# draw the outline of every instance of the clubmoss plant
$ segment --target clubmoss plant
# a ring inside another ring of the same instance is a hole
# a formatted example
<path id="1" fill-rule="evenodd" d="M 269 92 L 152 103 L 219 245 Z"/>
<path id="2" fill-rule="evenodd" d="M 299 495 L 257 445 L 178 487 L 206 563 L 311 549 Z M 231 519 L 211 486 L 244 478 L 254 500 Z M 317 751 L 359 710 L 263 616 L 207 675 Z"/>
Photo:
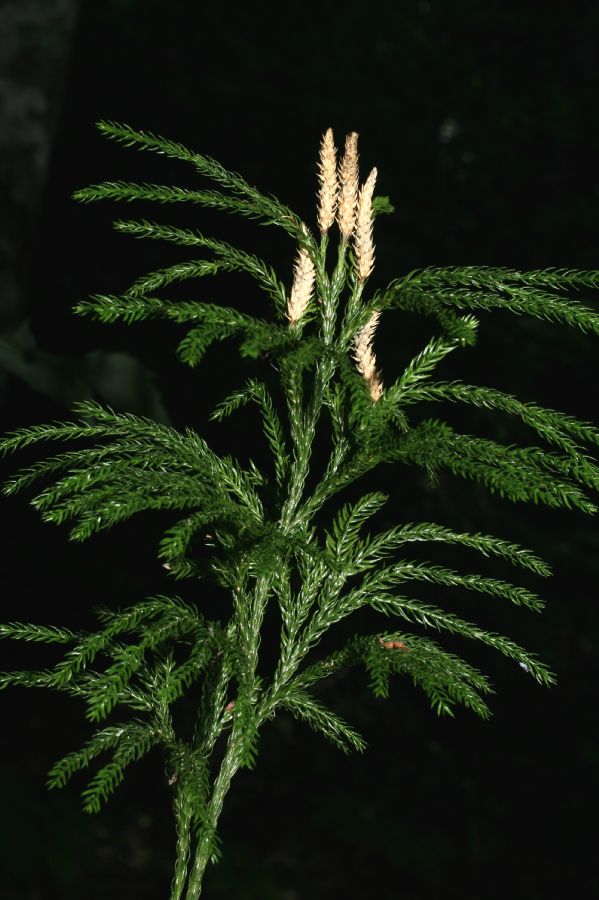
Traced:
<path id="1" fill-rule="evenodd" d="M 475 344 L 478 321 L 472 311 L 502 309 L 599 333 L 599 315 L 563 293 L 599 285 L 599 272 L 556 269 L 526 272 L 486 267 L 425 268 L 405 275 L 368 297 L 364 291 L 374 264 L 373 218 L 392 209 L 387 198 L 374 196 L 376 169 L 359 185 L 357 133 L 349 134 L 339 164 L 331 129 L 322 137 L 316 234 L 275 197 L 266 196 L 214 160 L 161 137 L 110 122 L 100 122 L 99 131 L 113 140 L 191 163 L 197 173 L 217 183 L 219 190 L 113 181 L 76 191 L 77 200 L 154 200 L 160 203 L 189 203 L 242 215 L 287 232 L 297 255 L 290 290 L 264 260 L 195 231 L 148 221 L 116 221 L 115 228 L 126 234 L 189 246 L 210 256 L 160 268 L 137 279 L 122 295 L 92 295 L 74 309 L 105 323 L 163 318 L 188 327 L 177 351 L 183 362 L 196 367 L 211 343 L 236 335 L 242 356 L 258 359 L 268 354 L 279 378 L 276 391 L 255 377 L 218 403 L 211 418 L 219 421 L 247 403 L 256 403 L 272 458 L 272 473 L 215 453 L 192 427 L 182 431 L 88 401 L 75 405 L 76 422 L 29 426 L 3 438 L 3 453 L 43 441 L 84 441 L 83 448 L 64 451 L 17 473 L 3 488 L 8 495 L 46 478 L 48 483 L 32 501 L 47 523 L 71 522 L 70 539 L 82 541 L 146 509 L 173 510 L 173 519 L 158 547 L 158 557 L 173 579 L 212 579 L 229 596 L 220 621 L 208 621 L 198 602 L 164 595 L 143 599 L 122 611 L 99 609 L 99 630 L 87 635 L 64 627 L 11 623 L 0 627 L 2 637 L 66 645 L 66 653 L 53 669 L 3 673 L 0 684 L 48 687 L 81 698 L 96 730 L 85 745 L 54 764 L 48 785 L 61 788 L 78 771 L 105 758 L 82 793 L 85 811 L 96 812 L 123 779 L 128 766 L 158 745 L 164 749 L 176 823 L 176 860 L 170 900 L 197 900 L 207 862 L 220 856 L 216 825 L 236 770 L 255 765 L 260 727 L 278 714 L 292 714 L 346 751 L 365 749 L 364 739 L 310 691 L 317 683 L 347 666 L 364 666 L 375 696 L 387 698 L 391 674 L 405 675 L 425 691 L 437 713 L 449 713 L 459 703 L 486 718 L 490 681 L 469 663 L 421 633 L 430 629 L 480 641 L 513 660 L 542 685 L 555 680 L 547 667 L 518 644 L 432 604 L 409 596 L 410 581 L 477 591 L 539 611 L 543 603 L 533 591 L 505 581 L 399 557 L 413 541 L 461 545 L 547 577 L 550 567 L 530 550 L 495 535 L 461 533 L 433 522 L 403 522 L 377 534 L 363 528 L 389 499 L 380 491 L 369 491 L 353 503 L 337 496 L 383 462 L 422 467 L 432 479 L 440 468 L 478 482 L 507 499 L 596 512 L 584 489 L 599 488 L 599 469 L 582 445 L 599 445 L 599 429 L 570 415 L 523 401 L 499 390 L 433 378 L 447 354 Z M 553 448 L 508 446 L 457 431 L 440 418 L 418 418 L 416 406 L 440 401 L 471 405 L 514 415 Z M 233 270 L 256 279 L 272 307 L 265 319 L 211 303 L 165 299 L 160 292 L 172 283 Z M 404 309 L 431 318 L 438 333 L 385 387 L 373 347 L 380 319 Z M 326 656 L 319 652 L 320 639 L 337 623 L 366 606 L 388 618 L 374 634 L 358 634 Z M 280 653 L 272 674 L 265 676 L 260 650 L 265 611 L 270 603 L 280 611 Z M 171 710 L 184 694 L 198 707 L 193 736 L 177 733 Z M 316 473 L 312 447 L 318 427 L 331 436 L 328 463 Z M 208 539 L 209 568 L 198 566 L 198 538 Z M 117 707 L 127 712 L 122 721 L 105 723 Z M 337 243 L 335 259 L 330 263 L 330 243 Z"/>

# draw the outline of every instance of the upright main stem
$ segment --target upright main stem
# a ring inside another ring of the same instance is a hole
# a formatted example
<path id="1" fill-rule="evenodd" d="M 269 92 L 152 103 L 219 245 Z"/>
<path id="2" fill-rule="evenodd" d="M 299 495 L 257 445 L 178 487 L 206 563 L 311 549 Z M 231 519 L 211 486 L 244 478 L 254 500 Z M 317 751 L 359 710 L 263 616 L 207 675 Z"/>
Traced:
<path id="1" fill-rule="evenodd" d="M 213 840 L 225 797 L 229 789 L 233 776 L 239 767 L 238 734 L 234 723 L 228 742 L 227 747 L 214 787 L 213 793 L 209 803 L 207 821 L 199 837 L 192 868 L 190 874 L 185 900 L 196 900 L 200 897 L 204 873 L 208 862 L 213 851 Z"/>
<path id="2" fill-rule="evenodd" d="M 185 900 L 199 900 L 204 873 L 213 850 L 213 839 L 220 814 L 233 777 L 240 765 L 240 744 L 241 736 L 235 718 L 226 749 L 208 807 L 207 820 L 199 837 L 185 895 Z M 302 420 L 301 433 L 296 434 L 296 456 L 289 483 L 289 493 L 281 512 L 280 523 L 284 530 L 289 524 L 300 501 L 308 470 L 314 435 L 323 400 L 324 393 L 335 367 L 332 357 L 327 354 L 317 368 L 312 401 Z M 250 682 L 255 682 L 260 630 L 269 589 L 270 578 L 259 579 L 254 600 L 250 607 L 250 615 L 237 622 L 251 669 Z M 330 348 L 334 340 L 337 301 L 345 280 L 345 264 L 346 244 L 342 242 L 332 280 L 328 280 L 324 271 L 320 272 L 323 291 L 323 323 L 322 336 L 324 344 Z M 298 385 L 294 385 L 294 391 L 298 391 Z"/>
<path id="3" fill-rule="evenodd" d="M 219 817 L 222 811 L 224 799 L 230 787 L 231 781 L 242 762 L 242 742 L 244 738 L 238 718 L 234 715 L 233 722 L 226 749 L 208 806 L 206 819 L 198 839 L 194 859 L 189 878 L 185 900 L 197 900 L 200 896 L 204 873 L 208 862 L 214 851 L 214 839 Z M 240 684 L 253 698 L 255 689 L 261 626 L 270 586 L 270 576 L 259 577 L 253 598 L 246 597 L 248 615 L 241 615 L 245 607 L 237 600 L 235 614 L 247 664 L 247 669 Z M 255 728 L 260 724 L 256 715 Z"/>
<path id="4" fill-rule="evenodd" d="M 186 880 L 189 854 L 192 813 L 191 805 L 182 792 L 175 801 L 175 807 L 177 830 L 176 861 L 175 870 L 171 891 L 171 900 L 180 900 L 183 894 Z"/>

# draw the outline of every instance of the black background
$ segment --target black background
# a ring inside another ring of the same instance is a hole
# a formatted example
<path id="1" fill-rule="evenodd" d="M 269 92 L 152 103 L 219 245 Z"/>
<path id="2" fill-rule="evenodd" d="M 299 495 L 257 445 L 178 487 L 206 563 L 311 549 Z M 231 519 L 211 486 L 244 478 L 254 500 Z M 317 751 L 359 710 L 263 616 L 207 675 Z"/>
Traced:
<path id="1" fill-rule="evenodd" d="M 145 217 L 192 226 L 261 254 L 289 281 L 294 249 L 283 235 L 219 213 L 180 207 L 75 205 L 72 190 L 107 178 L 193 185 L 201 183 L 183 163 L 119 148 L 99 136 L 92 123 L 104 117 L 167 135 L 221 161 L 314 223 L 315 164 L 320 136 L 330 124 L 340 145 L 347 130 L 359 131 L 363 175 L 376 164 L 379 193 L 389 195 L 397 213 L 376 220 L 377 266 L 372 288 L 421 265 L 482 264 L 528 269 L 549 266 L 597 268 L 597 5 L 592 3 L 430 2 L 246 5 L 242 9 L 173 0 L 107 0 L 83 5 L 76 21 L 43 198 L 18 260 L 35 345 L 68 373 L 49 395 L 9 373 L 3 380 L 2 429 L 66 417 L 70 401 L 91 392 L 80 361 L 99 348 L 129 354 L 156 376 L 149 383 L 129 383 L 126 408 L 159 413 L 176 425 L 192 424 L 220 451 L 267 464 L 257 420 L 249 410 L 219 427 L 206 421 L 214 404 L 248 375 L 273 375 L 267 365 L 237 360 L 235 343 L 216 344 L 196 371 L 176 361 L 177 327 L 160 323 L 107 327 L 71 315 L 72 304 L 92 292 L 119 293 L 139 274 L 192 255 L 171 246 L 133 241 L 110 230 L 112 218 Z M 538 586 L 549 605 L 541 616 L 490 600 L 445 593 L 443 602 L 534 650 L 558 673 L 558 687 L 543 690 L 507 660 L 455 644 L 490 674 L 498 693 L 491 700 L 493 719 L 484 723 L 465 711 L 440 721 L 407 681 L 396 681 L 387 703 L 370 696 L 363 673 L 353 673 L 327 689 L 326 701 L 367 736 L 368 751 L 348 758 L 296 722 L 282 718 L 265 727 L 257 769 L 237 775 L 222 818 L 223 862 L 207 871 L 205 897 L 274 900 L 480 898 L 591 897 L 598 886 L 595 872 L 598 741 L 596 724 L 598 521 L 582 514 L 516 506 L 448 476 L 432 492 L 415 472 L 391 467 L 368 481 L 391 494 L 379 524 L 425 520 L 517 540 L 539 552 L 554 568 L 556 576 Z M 167 897 L 174 849 L 168 794 L 159 753 L 139 764 L 103 813 L 91 818 L 80 812 L 77 780 L 61 793 L 46 793 L 45 774 L 56 758 L 81 744 L 90 731 L 75 700 L 13 689 L 2 696 L 0 858 L 0 898 L 27 900 Z M 68 544 L 65 531 L 43 524 L 23 497 L 3 499 L 3 618 L 91 626 L 94 604 L 126 605 L 154 592 L 173 590 L 228 614 L 191 583 L 170 584 L 155 557 L 156 541 L 171 517 L 147 515 L 83 545 Z M 597 337 L 515 317 L 482 314 L 479 345 L 446 363 L 441 374 L 517 392 L 519 396 L 599 423 L 596 396 Z M 384 377 L 391 383 L 428 337 L 430 324 L 389 312 L 376 339 Z M 172 292 L 267 314 L 264 298 L 245 277 L 223 276 Z M 535 441 L 504 418 L 448 409 L 449 421 L 503 441 Z M 51 664 L 52 653 L 19 645 L 2 647 L 4 669 Z M 434 553 L 434 558 L 467 570 L 477 559 Z M 508 578 L 509 572 L 491 564 L 484 570 Z M 42 454 L 21 454 L 21 464 Z"/>

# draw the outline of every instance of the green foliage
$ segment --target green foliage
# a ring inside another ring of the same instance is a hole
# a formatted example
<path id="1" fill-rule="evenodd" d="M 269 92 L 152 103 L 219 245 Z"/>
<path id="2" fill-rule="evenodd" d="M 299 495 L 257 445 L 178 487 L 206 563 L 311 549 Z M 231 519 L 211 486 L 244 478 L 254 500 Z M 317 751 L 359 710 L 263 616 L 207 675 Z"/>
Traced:
<path id="1" fill-rule="evenodd" d="M 504 558 L 513 564 L 522 566 L 539 575 L 546 576 L 552 574 L 549 566 L 530 551 L 515 544 L 487 535 L 463 533 L 457 533 L 448 528 L 432 523 L 418 523 L 395 527 L 375 537 L 364 540 L 358 548 L 355 555 L 356 563 L 362 568 L 368 569 L 392 549 L 405 543 L 417 541 L 450 543 L 473 548 L 486 556 L 493 555 Z"/>
<path id="2" fill-rule="evenodd" d="M 434 315 L 448 308 L 475 310 L 501 309 L 579 328 L 583 331 L 599 334 L 599 315 L 579 302 L 559 295 L 557 291 L 566 287 L 597 286 L 596 273 L 580 273 L 580 278 L 576 279 L 576 273 L 555 271 L 525 273 L 521 274 L 507 270 L 466 267 L 461 269 L 430 268 L 409 275 L 392 283 L 376 300 L 383 309 L 394 308 L 415 311 L 424 311 Z"/>
<path id="3" fill-rule="evenodd" d="M 77 637 L 74 633 L 68 629 L 55 626 L 42 626 L 37 624 L 17 623 L 8 623 L 6 624 L 0 624 L 0 637 L 47 643 L 67 643 L 72 641 Z"/>
<path id="4" fill-rule="evenodd" d="M 332 558 L 339 563 L 343 563 L 350 558 L 356 545 L 359 531 L 364 522 L 379 510 L 389 498 L 380 492 L 375 492 L 363 496 L 358 502 L 352 505 L 347 504 L 342 508 L 333 521 L 333 530 L 332 535 L 327 535 L 326 546 Z"/>
<path id="5" fill-rule="evenodd" d="M 192 163 L 199 173 L 221 184 L 233 196 L 224 196 L 222 208 L 260 220 L 265 224 L 278 225 L 298 239 L 301 234 L 300 223 L 297 217 L 286 207 L 273 197 L 263 195 L 249 184 L 238 174 L 225 169 L 220 163 L 210 157 L 189 151 L 184 146 L 148 132 L 136 131 L 128 126 L 110 122 L 102 121 L 97 123 L 99 130 L 108 137 L 140 150 L 148 150 L 187 162 Z M 219 207 L 220 202 L 214 202 L 214 197 L 209 195 L 208 202 L 198 201 L 209 207 Z M 88 200 L 99 199 L 92 195 L 82 195 L 76 199 Z M 133 194 L 127 199 L 134 199 Z M 137 192 L 138 186 L 133 188 Z M 135 198 L 140 196 L 136 193 Z"/>
<path id="6" fill-rule="evenodd" d="M 275 479 L 278 486 L 282 487 L 285 478 L 289 470 L 290 462 L 286 449 L 282 423 L 269 392 L 265 384 L 254 379 L 250 379 L 245 388 L 230 395 L 218 404 L 211 416 L 212 420 L 221 420 L 226 416 L 230 415 L 233 411 L 253 399 L 257 403 L 262 413 L 263 425 L 265 437 L 272 453 L 275 472 Z"/>
<path id="7" fill-rule="evenodd" d="M 345 752 L 350 753 L 354 750 L 362 751 L 367 747 L 364 739 L 353 729 L 338 716 L 304 691 L 296 690 L 289 690 L 281 704 L 287 709 L 298 719 L 305 721 L 313 730 L 321 733 L 329 740 Z"/>
<path id="8" fill-rule="evenodd" d="M 256 765 L 260 727 L 284 710 L 348 752 L 366 748 L 362 736 L 310 693 L 310 688 L 352 666 L 361 666 L 377 699 L 390 697 L 392 675 L 405 676 L 423 690 L 436 713 L 452 715 L 459 704 L 486 719 L 489 680 L 470 664 L 420 632 L 434 629 L 493 648 L 542 684 L 553 684 L 554 675 L 531 653 L 512 641 L 431 603 L 397 593 L 407 582 L 474 592 L 539 611 L 543 602 L 533 590 L 493 577 L 393 556 L 404 544 L 420 542 L 464 547 L 546 578 L 551 568 L 532 551 L 498 536 L 454 531 L 448 523 L 402 523 L 377 533 L 371 522 L 389 498 L 375 490 L 350 501 L 339 494 L 381 463 L 422 467 L 434 486 L 442 470 L 475 481 L 507 500 L 596 512 L 588 492 L 599 489 L 599 468 L 584 446 L 599 445 L 598 427 L 493 388 L 434 379 L 447 354 L 476 345 L 479 312 L 498 308 L 599 334 L 599 316 L 566 292 L 599 288 L 599 272 L 552 269 L 524 273 L 492 267 L 428 268 L 412 272 L 366 299 L 363 249 L 371 238 L 363 231 L 353 243 L 341 238 L 334 267 L 328 259 L 330 231 L 316 236 L 296 214 L 214 160 L 160 136 L 104 121 L 99 131 L 122 144 L 191 163 L 198 175 L 217 182 L 220 191 L 109 180 L 75 192 L 77 200 L 185 202 L 234 213 L 284 230 L 299 254 L 291 293 L 266 260 L 195 231 L 145 220 L 116 220 L 114 228 L 127 235 L 197 248 L 204 256 L 154 269 L 116 295 L 95 295 L 76 304 L 75 312 L 105 323 L 163 319 L 190 327 L 177 345 L 180 360 L 195 368 L 214 342 L 236 337 L 241 356 L 269 364 L 279 377 L 278 389 L 255 377 L 217 402 L 211 418 L 218 422 L 250 402 L 257 405 L 272 464 L 264 474 L 252 463 L 214 453 L 195 428 L 178 429 L 87 401 L 74 405 L 75 422 L 30 426 L 3 437 L 3 454 L 46 441 L 83 441 L 82 445 L 28 466 L 5 482 L 5 494 L 39 486 L 31 501 L 46 523 L 69 523 L 71 540 L 84 540 L 146 510 L 174 511 L 156 550 L 158 561 L 173 578 L 221 588 L 224 624 L 204 619 L 201 591 L 194 603 L 162 595 L 139 601 L 123 611 L 98 610 L 100 629 L 85 635 L 58 626 L 15 623 L 0 626 L 0 637 L 68 646 L 54 668 L 0 674 L 0 686 L 49 687 L 83 700 L 89 722 L 103 723 L 119 706 L 135 714 L 125 722 L 103 724 L 81 749 L 67 754 L 49 772 L 50 787 L 63 787 L 70 778 L 110 753 L 83 791 L 84 809 L 95 813 L 125 777 L 127 767 L 158 745 L 165 753 L 177 830 L 177 860 L 171 900 L 197 900 L 206 863 L 220 855 L 216 821 L 236 769 Z M 432 317 L 440 329 L 388 386 L 381 383 L 372 346 L 373 321 L 402 309 Z M 549 447 L 508 444 L 457 432 L 447 420 L 414 416 L 416 405 L 447 401 L 505 413 L 524 423 Z M 230 272 L 245 272 L 272 304 L 259 319 L 227 306 L 155 295 L 172 284 Z M 318 656 L 319 642 L 339 622 L 366 607 L 411 628 L 356 636 L 327 656 Z M 259 676 L 261 634 L 267 605 L 275 603 L 281 612 L 280 654 L 273 677 Z M 308 490 L 313 444 L 322 414 L 329 418 L 330 454 L 319 480 Z M 194 734 L 183 737 L 175 727 L 172 708 L 183 696 L 197 705 Z M 370 216 L 394 211 L 387 197 L 374 197 Z M 215 750 L 219 737 L 227 736 L 220 760 Z"/>
<path id="9" fill-rule="evenodd" d="M 41 511 L 45 521 L 59 524 L 70 519 L 78 520 L 70 533 L 71 540 L 83 540 L 145 509 L 180 509 L 210 506 L 216 515 L 231 516 L 237 523 L 263 520 L 262 505 L 254 487 L 258 474 L 244 471 L 229 457 L 219 458 L 191 428 L 183 432 L 128 414 L 116 414 L 91 401 L 85 401 L 75 406 L 82 419 L 81 424 L 37 426 L 22 429 L 6 438 L 0 445 L 5 452 L 43 440 L 82 439 L 116 437 L 109 453 L 102 445 L 67 456 L 63 454 L 22 472 L 4 488 L 8 494 L 58 469 L 67 468 L 69 473 L 36 496 L 31 503 Z M 92 417 L 98 424 L 88 424 Z"/>
<path id="10" fill-rule="evenodd" d="M 239 250 L 226 243 L 202 236 L 199 232 L 145 221 L 117 221 L 113 223 L 116 230 L 136 237 L 167 241 L 184 246 L 196 246 L 209 248 L 218 258 L 223 260 L 227 269 L 246 272 L 256 279 L 261 288 L 270 295 L 281 313 L 285 304 L 285 289 L 278 281 L 273 270 L 257 257 Z"/>
<path id="11" fill-rule="evenodd" d="M 48 779 L 48 787 L 63 787 L 76 772 L 89 765 L 99 755 L 109 749 L 116 748 L 112 761 L 100 769 L 82 793 L 84 812 L 98 812 L 102 804 L 125 778 L 125 768 L 131 763 L 140 759 L 158 742 L 160 735 L 156 728 L 144 723 L 133 721 L 124 725 L 114 725 L 97 732 L 81 751 L 71 753 L 56 763 L 50 771 Z"/>
<path id="12" fill-rule="evenodd" d="M 109 750 L 114 750 L 112 759 L 96 773 L 82 794 L 85 812 L 97 812 L 123 779 L 126 767 L 139 759 L 159 743 L 172 753 L 175 742 L 169 708 L 201 675 L 223 644 L 224 634 L 218 623 L 207 622 L 198 610 L 176 597 L 160 596 L 141 602 L 122 613 L 99 609 L 97 613 L 104 626 L 100 631 L 81 637 L 64 629 L 16 624 L 2 626 L 2 636 L 15 639 L 65 643 L 76 642 L 54 669 L 43 672 L 22 672 L 4 673 L 0 679 L 0 685 L 44 686 L 82 697 L 86 702 L 88 720 L 95 721 L 106 718 L 117 704 L 147 713 L 148 721 L 133 719 L 129 722 L 109 725 L 97 731 L 81 750 L 67 754 L 51 768 L 48 782 L 50 787 L 63 787 L 71 777 Z M 178 643 L 188 650 L 187 658 L 177 666 L 168 650 Z M 107 662 L 102 671 L 89 669 L 101 657 Z"/>
<path id="13" fill-rule="evenodd" d="M 370 685 L 375 696 L 385 699 L 389 697 L 390 674 L 408 674 L 415 685 L 421 687 L 430 700 L 432 707 L 440 714 L 453 715 L 452 706 L 459 704 L 471 709 L 483 718 L 487 718 L 491 713 L 480 695 L 493 692 L 487 679 L 475 669 L 453 654 L 447 652 L 430 639 L 395 633 L 371 643 L 364 660 L 370 677 Z"/>

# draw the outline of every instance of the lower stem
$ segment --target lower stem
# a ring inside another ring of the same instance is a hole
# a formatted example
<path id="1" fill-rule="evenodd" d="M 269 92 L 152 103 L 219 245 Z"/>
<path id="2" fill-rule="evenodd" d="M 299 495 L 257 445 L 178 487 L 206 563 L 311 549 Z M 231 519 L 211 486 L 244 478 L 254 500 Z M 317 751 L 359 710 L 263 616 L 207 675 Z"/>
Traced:
<path id="1" fill-rule="evenodd" d="M 171 889 L 171 900 L 180 900 L 183 894 L 187 873 L 190 842 L 190 830 L 192 815 L 191 806 L 184 796 L 179 795 L 176 800 L 175 805 L 177 832 L 177 838 L 175 871 Z"/>
<path id="2" fill-rule="evenodd" d="M 226 752 L 221 764 L 209 805 L 207 821 L 199 836 L 192 868 L 190 874 L 185 900 L 196 900 L 200 897 L 203 878 L 207 864 L 214 852 L 214 838 L 219 817 L 222 810 L 224 799 L 229 789 L 233 776 L 239 767 L 238 742 L 237 732 L 234 726 L 228 741 Z"/>

